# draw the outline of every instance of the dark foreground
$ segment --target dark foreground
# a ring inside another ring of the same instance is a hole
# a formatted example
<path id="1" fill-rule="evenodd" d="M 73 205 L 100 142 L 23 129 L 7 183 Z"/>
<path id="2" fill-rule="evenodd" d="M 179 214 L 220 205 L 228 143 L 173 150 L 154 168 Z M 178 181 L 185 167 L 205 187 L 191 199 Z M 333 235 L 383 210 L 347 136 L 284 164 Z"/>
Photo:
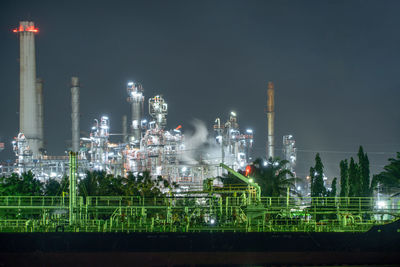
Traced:
<path id="1" fill-rule="evenodd" d="M 383 226 L 377 226 L 365 233 L 190 233 L 135 233 L 129 234 L 121 233 L 0 233 L 0 266 L 97 266 L 189 265 L 311 265 L 341 265 L 345 264 L 370 265 L 383 265 L 400 266 L 400 222 L 399 221 Z"/>

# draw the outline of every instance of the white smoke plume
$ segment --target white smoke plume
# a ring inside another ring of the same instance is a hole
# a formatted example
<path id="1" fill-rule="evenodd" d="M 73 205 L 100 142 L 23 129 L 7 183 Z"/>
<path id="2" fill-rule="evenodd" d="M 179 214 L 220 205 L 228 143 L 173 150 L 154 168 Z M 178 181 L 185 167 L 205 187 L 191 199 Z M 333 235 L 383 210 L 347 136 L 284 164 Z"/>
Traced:
<path id="1" fill-rule="evenodd" d="M 219 145 L 217 145 L 213 137 L 209 135 L 207 128 L 204 122 L 200 120 L 196 119 L 191 123 L 194 127 L 194 132 L 191 134 L 185 134 L 184 142 L 186 147 L 182 156 L 182 161 L 187 164 L 210 164 L 211 162 L 218 161 L 218 158 L 221 158 L 221 149 Z"/>

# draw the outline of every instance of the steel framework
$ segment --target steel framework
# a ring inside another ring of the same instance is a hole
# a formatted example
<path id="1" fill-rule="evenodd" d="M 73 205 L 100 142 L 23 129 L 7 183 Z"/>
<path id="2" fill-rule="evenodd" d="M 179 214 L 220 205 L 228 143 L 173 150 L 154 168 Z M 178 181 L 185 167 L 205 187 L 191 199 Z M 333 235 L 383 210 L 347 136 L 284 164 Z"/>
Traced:
<path id="1" fill-rule="evenodd" d="M 75 232 L 228 232 L 365 232 L 374 225 L 384 224 L 396 220 L 399 216 L 400 198 L 377 199 L 373 198 L 295 198 L 291 197 L 273 198 L 264 197 L 258 198 L 251 198 L 246 193 L 235 197 L 223 195 L 231 195 L 229 189 L 210 192 L 197 192 L 197 195 L 178 195 L 161 198 L 110 196 L 76 197 L 76 203 L 70 203 L 70 197 L 18 196 L 12 196 L 0 197 L 0 232 L 54 232 L 58 231 Z"/>

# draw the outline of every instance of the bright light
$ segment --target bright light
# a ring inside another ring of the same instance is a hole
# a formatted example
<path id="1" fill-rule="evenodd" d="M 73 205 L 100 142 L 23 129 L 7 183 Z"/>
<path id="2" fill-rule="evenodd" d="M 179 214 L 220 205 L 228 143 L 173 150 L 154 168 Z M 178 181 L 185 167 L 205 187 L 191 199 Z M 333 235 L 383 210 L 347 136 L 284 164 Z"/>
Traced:
<path id="1" fill-rule="evenodd" d="M 378 209 L 383 209 L 387 207 L 387 205 L 386 201 L 378 201 L 377 204 Z"/>
<path id="2" fill-rule="evenodd" d="M 297 190 L 300 191 L 301 189 L 301 187 L 299 186 L 297 186 Z"/>
<path id="3" fill-rule="evenodd" d="M 133 86 L 134 83 L 132 82 L 128 82 L 127 86 L 128 85 L 129 86 Z"/>
<path id="4" fill-rule="evenodd" d="M 265 160 L 263 163 L 264 166 L 267 166 L 268 164 L 267 160 L 266 162 Z"/>
<path id="5" fill-rule="evenodd" d="M 250 183 L 253 183 L 254 181 L 251 177 L 249 180 Z"/>
<path id="6" fill-rule="evenodd" d="M 236 113 L 232 111 L 231 114 L 232 116 L 236 116 Z"/>
<path id="7" fill-rule="evenodd" d="M 275 167 L 279 165 L 279 162 L 274 162 L 274 164 L 273 164 Z"/>
<path id="8" fill-rule="evenodd" d="M 210 224 L 213 224 L 211 225 L 215 224 L 215 219 L 212 218 L 210 221 Z"/>
<path id="9" fill-rule="evenodd" d="M 187 171 L 187 167 L 183 167 L 182 170 L 182 172 L 186 172 Z"/>
<path id="10" fill-rule="evenodd" d="M 20 25 L 19 28 L 18 28 L 13 29 L 14 34 L 15 33 L 22 32 L 25 32 L 23 31 L 37 33 L 39 32 L 39 29 L 34 27 L 35 26 L 25 26 L 25 29 L 24 26 Z"/>
<path id="11" fill-rule="evenodd" d="M 145 119 L 140 122 L 144 123 L 147 123 L 147 120 Z"/>
<path id="12" fill-rule="evenodd" d="M 247 129 L 246 132 L 250 134 L 254 133 L 253 132 L 253 130 L 251 129 Z"/>

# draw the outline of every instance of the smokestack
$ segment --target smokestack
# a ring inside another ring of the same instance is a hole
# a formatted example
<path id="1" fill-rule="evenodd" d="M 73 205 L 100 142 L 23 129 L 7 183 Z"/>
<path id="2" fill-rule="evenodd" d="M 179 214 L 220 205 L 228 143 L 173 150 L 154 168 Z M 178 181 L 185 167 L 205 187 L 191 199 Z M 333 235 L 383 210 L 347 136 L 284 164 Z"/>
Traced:
<path id="1" fill-rule="evenodd" d="M 273 82 L 268 82 L 268 89 L 267 93 L 268 97 L 267 102 L 267 110 L 268 130 L 267 153 L 267 159 L 272 158 L 274 158 L 274 86 Z"/>
<path id="2" fill-rule="evenodd" d="M 36 89 L 36 71 L 34 34 L 38 32 L 38 29 L 34 27 L 34 22 L 28 21 L 21 21 L 18 28 L 13 30 L 14 33 L 18 33 L 20 41 L 20 120 L 20 132 L 24 133 L 31 151 L 34 159 L 39 158 L 39 149 L 40 145 L 38 121 L 38 109 L 37 105 L 38 103 Z"/>
<path id="3" fill-rule="evenodd" d="M 127 126 L 127 117 L 128 116 L 124 115 L 122 117 L 122 135 L 123 137 L 122 142 L 125 143 L 128 141 Z"/>
<path id="4" fill-rule="evenodd" d="M 79 110 L 79 78 L 77 77 L 71 77 L 71 103 L 72 111 L 71 115 L 72 125 L 72 152 L 78 152 L 79 150 L 80 138 L 79 115 L 80 117 Z"/>
<path id="5" fill-rule="evenodd" d="M 38 123 L 39 143 L 39 150 L 42 154 L 45 149 L 44 144 L 45 144 L 44 139 L 44 114 L 43 95 L 43 81 L 41 78 L 37 78 L 36 81 L 37 104 L 38 110 Z"/>

